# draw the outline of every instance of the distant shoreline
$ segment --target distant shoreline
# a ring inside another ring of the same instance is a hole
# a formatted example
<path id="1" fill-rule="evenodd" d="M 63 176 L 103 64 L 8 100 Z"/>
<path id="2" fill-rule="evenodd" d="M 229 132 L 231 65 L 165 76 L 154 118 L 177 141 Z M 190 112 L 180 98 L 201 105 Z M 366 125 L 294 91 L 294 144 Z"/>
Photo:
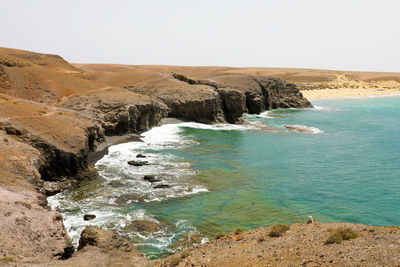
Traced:
<path id="1" fill-rule="evenodd" d="M 360 89 L 344 88 L 339 89 L 325 89 L 305 90 L 301 90 L 304 97 L 310 100 L 342 99 L 355 98 L 366 98 L 387 97 L 400 96 L 400 89 L 389 89 L 379 90 L 375 88 Z"/>

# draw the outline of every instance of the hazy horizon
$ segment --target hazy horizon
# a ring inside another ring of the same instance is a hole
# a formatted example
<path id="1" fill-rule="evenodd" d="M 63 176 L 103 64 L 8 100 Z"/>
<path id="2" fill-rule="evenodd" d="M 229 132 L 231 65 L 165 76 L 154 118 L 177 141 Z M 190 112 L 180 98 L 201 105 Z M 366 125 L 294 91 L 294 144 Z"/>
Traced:
<path id="1" fill-rule="evenodd" d="M 0 46 L 44 53 L 57 54 L 74 63 L 95 63 L 141 65 L 215 66 L 293 68 L 393 72 L 400 72 L 400 54 L 397 50 L 400 46 L 400 38 L 398 26 L 400 22 L 400 1 L 390 0 L 377 1 L 341 0 L 332 2 L 316 0 L 252 1 L 190 1 L 186 0 L 156 1 L 132 1 L 120 0 L 111 2 L 103 0 L 73 1 L 63 2 L 47 0 L 16 0 L 10 1 L 0 0 L 0 7 L 2 11 L 0 33 L 1 37 Z"/>

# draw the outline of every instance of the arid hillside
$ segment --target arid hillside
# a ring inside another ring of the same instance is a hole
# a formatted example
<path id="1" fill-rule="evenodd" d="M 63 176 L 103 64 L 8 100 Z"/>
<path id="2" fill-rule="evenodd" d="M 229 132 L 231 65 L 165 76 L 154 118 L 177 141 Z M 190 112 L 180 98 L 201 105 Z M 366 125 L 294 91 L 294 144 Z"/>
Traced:
<path id="1" fill-rule="evenodd" d="M 366 88 L 370 86 L 383 86 L 389 88 L 400 88 L 400 73 L 380 72 L 366 72 L 344 71 L 309 69 L 281 68 L 255 68 L 209 67 L 160 66 L 132 65 L 96 64 L 73 64 L 74 66 L 86 71 L 93 72 L 99 72 L 108 73 L 112 76 L 116 76 L 117 73 L 121 74 L 121 80 L 128 75 L 128 73 L 140 75 L 140 73 L 152 72 L 161 73 L 169 73 L 173 72 L 196 78 L 212 78 L 222 76 L 247 75 L 258 76 L 262 76 L 280 78 L 300 85 L 302 89 L 306 89 L 307 85 L 311 85 L 310 89 L 323 88 L 335 89 L 350 85 L 355 87 Z M 132 79 L 131 83 L 140 81 Z M 116 78 L 113 82 L 117 82 Z"/>

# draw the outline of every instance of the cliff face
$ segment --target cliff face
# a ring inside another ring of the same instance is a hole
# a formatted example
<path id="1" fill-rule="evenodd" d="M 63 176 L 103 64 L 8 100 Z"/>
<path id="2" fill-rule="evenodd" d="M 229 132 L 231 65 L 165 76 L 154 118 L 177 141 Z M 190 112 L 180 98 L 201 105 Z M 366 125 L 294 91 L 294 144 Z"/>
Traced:
<path id="1" fill-rule="evenodd" d="M 204 80 L 198 80 L 174 73 L 173 77 L 178 80 L 186 83 L 190 85 L 207 86 L 210 90 L 213 89 L 217 94 L 212 95 L 211 99 L 209 98 L 203 101 L 209 105 L 201 106 L 198 101 L 195 103 L 180 102 L 178 96 L 174 95 L 168 96 L 176 101 L 168 101 L 168 105 L 172 108 L 173 112 L 169 116 L 176 116 L 202 122 L 206 121 L 207 123 L 219 121 L 225 121 L 231 123 L 238 123 L 245 112 L 257 114 L 265 110 L 281 108 L 305 108 L 312 107 L 311 103 L 305 99 L 297 87 L 280 79 L 274 78 L 246 76 L 236 75 L 232 77 L 214 77 Z M 204 116 L 198 112 L 191 112 L 192 106 L 200 106 L 202 110 L 207 109 L 208 113 L 205 121 Z"/>
<path id="2" fill-rule="evenodd" d="M 117 88 L 107 87 L 99 91 L 82 95 L 74 95 L 63 100 L 56 105 L 61 107 L 76 111 L 97 122 L 108 136 L 142 132 L 160 124 L 162 118 L 167 116 L 169 110 L 167 106 L 162 102 L 144 95 L 141 95 L 122 88 Z"/>

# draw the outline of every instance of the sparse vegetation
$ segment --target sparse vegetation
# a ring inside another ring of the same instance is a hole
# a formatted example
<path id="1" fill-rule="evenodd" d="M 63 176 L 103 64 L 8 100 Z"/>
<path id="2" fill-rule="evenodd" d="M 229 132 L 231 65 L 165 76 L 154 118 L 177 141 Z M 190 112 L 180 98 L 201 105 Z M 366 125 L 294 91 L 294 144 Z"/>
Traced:
<path id="1" fill-rule="evenodd" d="M 290 229 L 290 227 L 286 225 L 282 224 L 276 224 L 272 226 L 268 234 L 271 237 L 279 237 L 283 235 L 286 231 Z"/>
<path id="2" fill-rule="evenodd" d="M 190 253 L 189 254 L 189 250 L 185 249 L 187 250 L 182 251 L 180 255 L 182 259 L 183 258 L 187 258 L 188 257 Z"/>
<path id="3" fill-rule="evenodd" d="M 0 261 L 9 262 L 14 262 L 14 259 L 10 257 L 3 257 L 5 258 L 0 258 Z"/>
<path id="4" fill-rule="evenodd" d="M 325 242 L 325 244 L 336 244 L 340 243 L 344 240 L 348 240 L 357 238 L 358 236 L 358 234 L 353 230 L 349 228 L 345 228 L 341 227 L 342 228 L 332 229 L 328 229 L 329 233 L 330 231 L 331 233 Z"/>
<path id="5" fill-rule="evenodd" d="M 170 267 L 172 267 L 177 266 L 182 259 L 182 258 L 177 256 L 173 256 L 170 261 L 169 264 Z"/>
<path id="6" fill-rule="evenodd" d="M 242 228 L 238 227 L 236 229 L 235 227 L 234 233 L 237 235 L 242 234 L 244 231 Z"/>
<path id="7" fill-rule="evenodd" d="M 216 233 L 215 238 L 218 239 L 219 239 L 225 236 L 225 234 L 221 232 L 217 232 L 219 233 Z"/>

